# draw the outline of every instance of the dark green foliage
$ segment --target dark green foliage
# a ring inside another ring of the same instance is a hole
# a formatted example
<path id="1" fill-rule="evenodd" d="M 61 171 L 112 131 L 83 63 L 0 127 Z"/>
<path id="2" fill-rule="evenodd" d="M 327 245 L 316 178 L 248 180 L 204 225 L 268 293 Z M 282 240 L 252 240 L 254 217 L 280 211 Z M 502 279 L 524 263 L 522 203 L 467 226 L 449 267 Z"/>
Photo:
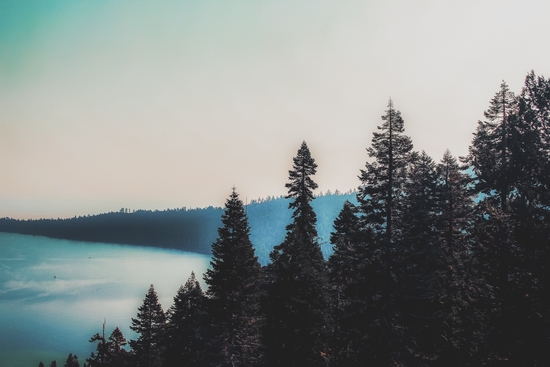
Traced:
<path id="1" fill-rule="evenodd" d="M 134 360 L 137 367 L 156 367 L 162 365 L 162 349 L 161 342 L 163 338 L 163 334 L 165 325 L 165 315 L 159 302 L 153 285 L 151 285 L 146 295 L 143 303 L 138 309 L 137 317 L 132 319 L 132 325 L 129 327 L 138 334 L 137 340 L 130 340 L 129 344 L 133 352 Z"/>
<path id="2" fill-rule="evenodd" d="M 124 347 L 127 345 L 127 341 L 119 327 L 116 327 L 110 335 L 108 341 L 108 366 L 113 367 L 119 366 L 120 367 L 127 365 L 130 357 L 130 355 Z"/>
<path id="3" fill-rule="evenodd" d="M 345 196 L 322 196 L 315 202 L 330 201 L 331 205 L 312 205 L 317 184 L 312 179 L 317 167 L 305 142 L 300 147 L 289 172 L 288 196 L 260 203 L 254 202 L 247 208 L 254 213 L 263 256 L 276 243 L 270 255 L 271 262 L 262 270 L 253 249 L 247 212 L 234 189 L 226 203 L 212 251 L 211 267 L 204 276 L 209 288 L 205 296 L 194 275 L 179 289 L 166 321 L 152 285 L 136 318 L 132 320 L 132 329 L 139 334 L 138 340 L 130 342 L 133 354 L 124 350 L 125 338 L 117 327 L 107 342 L 104 334 L 91 337 L 98 349 L 88 360 L 90 366 L 244 366 L 446 366 L 549 366 L 550 358 L 550 200 L 550 80 L 528 73 L 522 93 L 516 97 L 503 82 L 478 125 L 463 167 L 447 150 L 438 165 L 425 153 L 413 153 L 411 139 L 404 135 L 404 122 L 391 101 L 368 150 L 369 159 L 361 175 L 356 206 Z M 318 217 L 326 224 L 335 217 L 331 234 L 325 227 L 320 237 L 329 238 L 334 251 L 327 262 L 323 259 L 332 251 L 321 252 Z M 76 356 L 69 355 L 66 366 L 79 365 Z M 131 217 L 126 210 L 111 215 Z M 336 204 L 341 210 L 336 218 Z"/>
<path id="4" fill-rule="evenodd" d="M 50 363 L 50 367 L 57 367 L 57 363 L 55 360 Z"/>
<path id="5" fill-rule="evenodd" d="M 406 176 L 406 171 L 412 149 L 411 139 L 403 134 L 404 130 L 404 122 L 399 111 L 395 110 L 391 99 L 388 104 L 388 109 L 382 119 L 385 123 L 377 127 L 381 132 L 373 132 L 372 146 L 367 149 L 369 157 L 375 159 L 371 162 L 367 162 L 365 167 L 360 176 L 361 184 L 357 195 L 361 210 L 365 218 L 365 224 L 373 229 L 378 236 L 384 236 L 389 246 L 394 240 L 397 230 L 393 225 L 394 219 L 398 219 L 401 211 L 403 192 Z"/>
<path id="6" fill-rule="evenodd" d="M 39 365 L 39 367 L 44 367 L 44 366 L 43 362 L 40 362 Z"/>
<path id="7" fill-rule="evenodd" d="M 90 216 L 84 216 L 65 219 L 16 220 L 4 218 L 0 220 L 0 231 L 43 236 L 81 241 L 127 244 L 168 248 L 172 248 L 208 254 L 210 253 L 210 244 L 216 239 L 216 230 L 220 224 L 221 208 L 210 207 L 198 209 L 177 209 L 161 211 L 154 211 L 140 210 L 130 213 L 113 212 Z"/>
<path id="8" fill-rule="evenodd" d="M 317 238 L 316 217 L 310 203 L 314 199 L 313 192 L 318 186 L 310 177 L 315 174 L 317 166 L 304 141 L 293 161 L 293 169 L 289 171 L 289 183 L 285 184 L 289 191 L 288 198 L 292 199 L 289 207 L 294 210 L 291 223 L 286 228 L 287 233 L 283 242 L 274 248 L 270 256 L 272 261 L 267 269 L 268 275 L 267 294 L 264 304 L 266 323 L 263 340 L 266 348 L 267 365 L 309 366 L 324 365 L 328 356 L 327 343 L 329 332 L 328 308 L 329 302 L 326 286 L 326 267 Z"/>
<path id="9" fill-rule="evenodd" d="M 510 118 L 515 112 L 517 104 L 517 98 L 508 88 L 507 84 L 503 81 L 499 90 L 490 102 L 490 106 L 484 113 L 486 121 L 478 121 L 478 126 L 469 150 L 468 162 L 475 173 L 477 191 L 485 195 L 498 197 L 500 207 L 506 212 L 507 208 L 508 196 L 512 191 L 513 173 L 512 169 L 514 165 L 510 163 L 515 159 L 509 152 L 515 144 L 514 140 L 518 135 L 516 129 L 515 119 Z"/>
<path id="10" fill-rule="evenodd" d="M 334 328 L 331 340 L 332 359 L 331 363 L 335 366 L 362 366 L 372 352 L 369 348 L 369 343 L 373 342 L 367 331 L 374 315 L 373 309 L 367 307 L 368 301 L 375 297 L 373 285 L 381 281 L 381 272 L 375 270 L 373 264 L 378 255 L 370 252 L 370 248 L 366 245 L 371 237 L 368 233 L 362 230 L 357 214 L 358 210 L 352 203 L 346 202 L 334 223 L 334 231 L 331 235 L 331 242 L 334 247 L 334 251 L 328 261 L 330 290 Z"/>
<path id="11" fill-rule="evenodd" d="M 456 159 L 452 155 L 447 149 L 438 167 L 438 181 L 439 191 L 438 206 L 439 214 L 437 222 L 437 227 L 441 234 L 447 247 L 452 248 L 454 243 L 459 242 L 465 242 L 472 230 L 472 215 L 474 207 L 473 193 L 471 189 L 471 176 L 463 172 Z"/>
<path id="12" fill-rule="evenodd" d="M 192 366 L 208 365 L 208 357 L 210 352 L 208 349 L 208 341 L 211 337 L 208 333 L 208 323 L 207 314 L 205 310 L 205 296 L 198 281 L 192 272 L 190 277 L 187 281 L 184 286 L 180 287 L 174 299 L 174 304 L 167 310 L 168 321 L 164 339 L 166 349 L 163 367 L 167 367 L 187 365 Z"/>
<path id="13" fill-rule="evenodd" d="M 487 310 L 489 334 L 487 339 L 486 354 L 488 363 L 496 365 L 505 361 L 520 366 L 547 365 L 548 357 L 544 352 L 550 345 L 548 335 L 550 329 L 544 320 L 549 316 L 543 300 L 547 291 L 543 285 L 547 272 L 545 262 L 548 252 L 548 207 L 546 203 L 547 192 L 548 147 L 547 143 L 549 90 L 549 82 L 530 73 L 526 79 L 524 88 L 519 98 L 515 100 L 512 110 L 500 109 L 500 116 L 492 125 L 480 123 L 474 137 L 467 162 L 474 168 L 478 184 L 477 189 L 486 195 L 478 205 L 476 225 L 476 233 L 479 245 L 477 255 L 482 265 L 481 271 L 494 293 Z M 504 98 L 507 85 L 503 83 L 501 90 L 493 100 L 486 116 L 491 117 L 494 104 L 506 105 Z"/>
<path id="14" fill-rule="evenodd" d="M 403 228 L 399 224 L 403 219 L 405 187 L 407 176 L 407 168 L 411 158 L 412 144 L 411 139 L 404 134 L 404 122 L 399 111 L 395 110 L 390 99 L 386 113 L 382 118 L 384 122 L 373 135 L 372 144 L 367 150 L 369 156 L 374 161 L 367 162 L 359 177 L 361 182 L 357 196 L 362 219 L 362 225 L 366 233 L 369 233 L 371 238 L 366 238 L 366 247 L 372 258 L 366 266 L 365 272 L 371 274 L 374 281 L 370 285 L 371 298 L 366 300 L 365 309 L 370 310 L 371 320 L 369 326 L 370 339 L 366 347 L 369 352 L 363 361 L 377 365 L 388 365 L 395 362 L 401 354 L 397 348 L 403 336 L 403 328 L 399 320 L 395 287 L 397 256 L 401 250 L 399 246 Z"/>
<path id="15" fill-rule="evenodd" d="M 439 304 L 435 302 L 441 280 L 438 273 L 440 249 L 436 227 L 438 189 L 437 185 L 438 179 L 435 162 L 425 153 L 426 152 L 411 154 L 404 185 L 403 184 L 402 214 L 395 223 L 399 237 L 394 238 L 398 249 L 393 256 L 395 283 L 392 288 L 396 311 L 394 318 L 394 342 L 399 344 L 391 348 L 394 358 L 405 365 L 429 365 L 437 356 L 436 344 L 439 338 L 437 321 L 434 315 L 438 310 Z"/>
<path id="16" fill-rule="evenodd" d="M 105 324 L 104 322 L 102 334 L 96 333 L 90 340 L 90 342 L 97 342 L 96 353 L 92 352 L 90 357 L 85 360 L 88 362 L 88 367 L 121 367 L 128 364 L 130 356 L 124 347 L 127 343 L 126 339 L 118 327 L 115 328 L 107 340 L 105 337 Z"/>
<path id="17" fill-rule="evenodd" d="M 439 285 L 436 300 L 439 306 L 436 316 L 441 337 L 437 341 L 439 356 L 438 361 L 448 366 L 460 366 L 475 365 L 480 358 L 479 348 L 485 341 L 485 316 L 482 308 L 485 307 L 483 300 L 489 300 L 491 293 L 484 280 L 477 272 L 476 259 L 473 255 L 476 248 L 473 236 L 473 219 L 474 203 L 471 189 L 471 176 L 463 172 L 454 157 L 447 149 L 438 167 L 439 181 L 439 191 L 437 229 L 440 235 L 439 263 L 438 271 Z"/>
<path id="18" fill-rule="evenodd" d="M 130 213 L 115 212 L 103 214 L 63 219 L 18 220 L 0 217 L 0 232 L 8 232 L 84 241 L 116 243 L 178 249 L 207 254 L 211 254 L 211 245 L 217 237 L 217 230 L 221 224 L 220 217 L 223 212 L 223 208 L 210 207 L 198 209 L 179 209 L 160 211 L 150 211 L 140 210 Z M 288 209 L 289 200 L 281 196 L 262 200 L 249 200 L 246 208 L 251 228 L 250 236 L 260 263 L 264 265 L 269 262 L 269 254 L 275 245 L 280 244 L 285 236 L 285 227 L 291 222 L 292 210 Z M 312 202 L 318 217 L 317 229 L 322 243 L 328 243 L 333 222 L 346 199 L 355 202 L 355 193 L 323 195 Z M 322 249 L 327 258 L 330 254 L 330 245 Z"/>
<path id="19" fill-rule="evenodd" d="M 77 356 L 70 353 L 68 356 L 68 357 L 64 366 L 65 367 L 80 367 L 80 364 Z"/>
<path id="20" fill-rule="evenodd" d="M 249 366 L 257 364 L 261 354 L 260 337 L 261 320 L 259 307 L 261 283 L 260 266 L 249 237 L 250 230 L 243 204 L 234 188 L 225 205 L 225 210 L 222 216 L 222 226 L 218 231 L 218 239 L 212 244 L 212 252 L 211 269 L 207 270 L 204 278 L 209 287 L 207 292 L 208 296 L 207 305 L 212 324 L 214 354 L 218 354 L 221 358 L 218 365 L 227 366 Z"/>
<path id="21" fill-rule="evenodd" d="M 108 354 L 108 349 L 107 342 L 104 335 L 104 330 L 105 324 L 103 330 L 102 336 L 97 333 L 88 341 L 92 343 L 97 342 L 96 353 L 92 352 L 90 357 L 86 359 L 88 366 L 93 367 L 107 366 Z"/>

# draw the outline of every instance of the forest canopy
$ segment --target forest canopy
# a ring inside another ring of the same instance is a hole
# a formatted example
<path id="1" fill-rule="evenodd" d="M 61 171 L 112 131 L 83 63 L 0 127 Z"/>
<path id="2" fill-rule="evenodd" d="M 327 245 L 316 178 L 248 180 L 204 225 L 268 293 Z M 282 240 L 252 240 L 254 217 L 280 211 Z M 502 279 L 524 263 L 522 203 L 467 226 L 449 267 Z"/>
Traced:
<path id="1" fill-rule="evenodd" d="M 129 342 L 130 349 L 115 348 L 118 366 L 328 366 L 550 366 L 548 351 L 550 344 L 550 271 L 550 80 L 531 72 L 526 76 L 523 89 L 516 95 L 503 81 L 478 124 L 466 157 L 455 157 L 449 150 L 436 159 L 421 151 L 415 151 L 396 101 L 390 101 L 367 150 L 369 158 L 359 173 L 359 184 L 354 200 L 343 200 L 333 222 L 329 239 L 332 249 L 327 260 L 323 255 L 319 223 L 324 212 L 315 209 L 316 170 L 317 165 L 305 141 L 299 148 L 289 171 L 284 212 L 291 214 L 284 225 L 278 224 L 283 235 L 269 253 L 269 262 L 261 267 L 251 236 L 254 224 L 235 188 L 223 208 L 216 238 L 212 240 L 211 268 L 203 275 L 209 289 L 202 290 L 193 273 L 174 299 L 174 304 L 165 312 L 160 305 L 152 284 L 132 324 L 139 337 Z M 97 342 L 98 354 L 87 359 L 89 366 L 113 366 L 106 338 L 98 334 L 90 341 Z M 123 337 L 115 335 L 120 347 Z"/>

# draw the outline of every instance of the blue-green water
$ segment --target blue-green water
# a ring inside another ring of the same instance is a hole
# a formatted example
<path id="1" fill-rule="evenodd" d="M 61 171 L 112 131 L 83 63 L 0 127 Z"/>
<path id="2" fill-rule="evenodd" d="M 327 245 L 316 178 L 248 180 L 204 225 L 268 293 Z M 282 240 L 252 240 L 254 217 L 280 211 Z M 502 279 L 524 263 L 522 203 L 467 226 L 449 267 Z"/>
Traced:
<path id="1" fill-rule="evenodd" d="M 81 365 L 94 349 L 94 345 L 88 342 L 93 334 L 100 332 L 105 318 L 107 336 L 118 325 L 128 340 L 135 337 L 129 327 L 150 285 L 154 284 L 164 310 L 170 306 L 179 286 L 185 282 L 193 270 L 200 280 L 209 264 L 209 256 L 162 249 L 69 241 L 5 233 L 0 233 L 0 367 L 36 367 L 41 360 L 47 367 L 53 359 L 62 367 L 69 353 L 77 354 Z"/>

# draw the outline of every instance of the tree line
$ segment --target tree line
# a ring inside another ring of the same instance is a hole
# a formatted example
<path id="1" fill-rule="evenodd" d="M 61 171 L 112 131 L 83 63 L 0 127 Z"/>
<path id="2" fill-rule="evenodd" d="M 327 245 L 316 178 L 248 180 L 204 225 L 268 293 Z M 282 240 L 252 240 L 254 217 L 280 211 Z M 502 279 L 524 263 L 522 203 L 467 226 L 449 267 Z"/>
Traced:
<path id="1" fill-rule="evenodd" d="M 40 219 L 18 220 L 10 218 L 0 218 L 0 232 L 4 232 L 43 236 L 78 241 L 101 242 L 176 249 L 211 255 L 211 245 L 217 237 L 217 229 L 221 224 L 222 207 L 211 207 L 193 209 L 185 208 L 162 210 L 130 210 L 126 208 L 113 212 L 62 219 Z M 269 254 L 275 245 L 281 242 L 285 235 L 285 227 L 291 220 L 292 211 L 288 209 L 289 200 L 282 196 L 276 197 L 272 196 L 265 199 L 249 200 L 245 207 L 252 228 L 250 236 L 262 266 L 269 262 Z M 319 194 L 313 204 L 315 209 L 320 215 L 317 226 L 324 255 L 329 256 L 332 250 L 329 241 L 332 225 L 345 200 L 355 201 L 355 194 L 350 191 L 341 194 L 337 189 L 334 193 Z"/>
<path id="2" fill-rule="evenodd" d="M 483 121 L 479 121 L 466 157 L 456 158 L 447 150 L 438 163 L 424 152 L 414 151 L 411 139 L 405 134 L 403 118 L 391 99 L 378 130 L 374 132 L 365 167 L 360 171 L 356 202 L 345 202 L 334 223 L 330 241 L 334 249 L 327 261 L 323 256 L 316 227 L 317 215 L 312 206 L 317 185 L 313 179 L 317 166 L 304 141 L 295 156 L 286 186 L 292 216 L 283 240 L 270 252 L 270 263 L 261 267 L 250 239 L 250 228 L 242 200 L 234 188 L 225 204 L 217 239 L 213 242 L 211 266 L 203 276 L 208 287 L 204 292 L 193 273 L 176 294 L 173 305 L 164 313 L 152 285 L 130 328 L 139 336 L 124 349 L 126 341 L 117 328 L 108 339 L 98 334 L 90 340 L 97 343 L 97 352 L 86 360 L 88 366 L 413 366 L 550 366 L 549 240 L 550 230 L 550 80 L 530 72 L 519 95 L 512 93 L 504 81 L 485 112 Z"/>

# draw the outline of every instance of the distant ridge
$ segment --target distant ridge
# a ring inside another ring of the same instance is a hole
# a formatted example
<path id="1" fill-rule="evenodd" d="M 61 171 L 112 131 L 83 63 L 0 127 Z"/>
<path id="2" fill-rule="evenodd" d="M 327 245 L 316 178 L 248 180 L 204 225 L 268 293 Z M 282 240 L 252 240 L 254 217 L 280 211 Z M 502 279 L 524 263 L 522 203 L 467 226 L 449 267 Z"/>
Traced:
<path id="1" fill-rule="evenodd" d="M 94 242 L 110 243 L 169 248 L 206 254 L 210 254 L 212 244 L 217 237 L 217 230 L 221 225 L 222 207 L 211 207 L 191 209 L 182 208 L 159 211 L 141 210 L 131 211 L 124 208 L 117 212 L 63 219 L 20 220 L 8 218 L 0 218 L 0 232 L 45 236 L 53 238 Z M 283 240 L 286 226 L 290 221 L 292 212 L 288 208 L 289 200 L 281 196 L 263 199 L 251 200 L 246 207 L 251 229 L 251 238 L 261 263 L 268 263 L 271 249 Z M 332 252 L 329 239 L 334 221 L 346 200 L 356 203 L 355 193 L 351 191 L 345 194 L 329 192 L 318 196 L 312 203 L 318 218 L 317 227 L 323 252 L 327 256 Z"/>

